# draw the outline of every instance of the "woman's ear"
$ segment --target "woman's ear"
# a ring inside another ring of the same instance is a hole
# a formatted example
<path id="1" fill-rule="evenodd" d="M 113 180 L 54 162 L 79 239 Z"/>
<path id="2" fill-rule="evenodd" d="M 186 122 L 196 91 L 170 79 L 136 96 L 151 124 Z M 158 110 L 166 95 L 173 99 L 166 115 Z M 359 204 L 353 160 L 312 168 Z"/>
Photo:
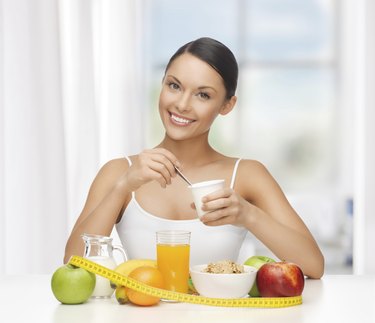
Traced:
<path id="1" fill-rule="evenodd" d="M 232 96 L 231 98 L 224 103 L 220 111 L 221 116 L 222 115 L 225 115 L 229 113 L 234 107 L 237 101 L 237 97 L 236 96 Z"/>

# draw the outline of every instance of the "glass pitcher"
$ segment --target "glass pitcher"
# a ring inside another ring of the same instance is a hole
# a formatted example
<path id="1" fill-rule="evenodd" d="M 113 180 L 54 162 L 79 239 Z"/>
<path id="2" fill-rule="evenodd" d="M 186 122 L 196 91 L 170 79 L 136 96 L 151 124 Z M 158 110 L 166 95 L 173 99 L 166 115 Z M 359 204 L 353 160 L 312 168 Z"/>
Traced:
<path id="1" fill-rule="evenodd" d="M 90 260 L 110 269 L 114 269 L 117 265 L 113 254 L 114 249 L 118 251 L 122 254 L 123 261 L 129 260 L 124 249 L 120 246 L 112 245 L 112 238 L 105 236 L 90 234 L 83 234 L 82 238 L 85 244 L 84 257 Z M 103 277 L 96 275 L 96 285 L 92 295 L 93 298 L 110 298 L 114 291 L 109 280 Z"/>

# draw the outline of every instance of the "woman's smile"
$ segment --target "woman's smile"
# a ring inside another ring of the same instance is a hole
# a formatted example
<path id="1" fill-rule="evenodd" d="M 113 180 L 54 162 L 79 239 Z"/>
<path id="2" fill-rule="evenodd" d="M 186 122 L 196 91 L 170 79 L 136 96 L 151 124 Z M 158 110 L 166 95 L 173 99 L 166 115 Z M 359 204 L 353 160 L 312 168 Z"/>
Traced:
<path id="1" fill-rule="evenodd" d="M 181 116 L 171 112 L 168 112 L 170 117 L 171 122 L 176 125 L 181 126 L 187 126 L 195 121 L 195 120 Z"/>

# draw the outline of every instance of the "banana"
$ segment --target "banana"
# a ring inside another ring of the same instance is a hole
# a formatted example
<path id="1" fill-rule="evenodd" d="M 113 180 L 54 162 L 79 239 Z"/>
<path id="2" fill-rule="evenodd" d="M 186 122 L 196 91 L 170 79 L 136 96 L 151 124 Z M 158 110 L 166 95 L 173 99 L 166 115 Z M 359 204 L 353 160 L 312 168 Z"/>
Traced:
<path id="1" fill-rule="evenodd" d="M 129 300 L 126 293 L 126 288 L 123 286 L 118 286 L 117 288 L 116 286 L 115 296 L 117 300 L 120 305 L 125 304 L 129 302 Z"/>
<path id="2" fill-rule="evenodd" d="M 156 260 L 148 259 L 132 259 L 127 261 L 126 261 L 118 265 L 114 270 L 115 271 L 125 276 L 127 276 L 135 269 L 142 266 L 150 266 L 156 268 L 157 268 L 157 262 Z M 116 288 L 116 284 L 115 284 L 111 282 L 111 284 L 112 288 Z"/>
<path id="3" fill-rule="evenodd" d="M 157 262 L 156 260 L 148 259 L 132 259 L 119 264 L 114 270 L 117 272 L 123 275 L 127 276 L 131 273 L 130 272 L 137 268 L 141 266 L 150 266 L 156 268 L 157 268 Z"/>

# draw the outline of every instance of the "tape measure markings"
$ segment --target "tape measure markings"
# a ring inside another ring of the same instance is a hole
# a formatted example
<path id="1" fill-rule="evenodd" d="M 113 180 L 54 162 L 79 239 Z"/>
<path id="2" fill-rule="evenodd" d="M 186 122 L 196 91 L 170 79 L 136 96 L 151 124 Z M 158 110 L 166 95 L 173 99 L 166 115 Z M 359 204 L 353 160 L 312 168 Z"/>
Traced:
<path id="1" fill-rule="evenodd" d="M 170 291 L 158 288 L 152 287 L 116 272 L 80 256 L 72 256 L 69 261 L 69 263 L 78 267 L 85 269 L 90 272 L 101 276 L 108 279 L 114 283 L 130 288 L 148 295 L 170 300 L 188 303 L 222 307 L 242 307 L 265 308 L 273 308 L 288 307 L 302 304 L 302 296 L 286 297 L 257 297 L 234 299 L 213 298 Z"/>

